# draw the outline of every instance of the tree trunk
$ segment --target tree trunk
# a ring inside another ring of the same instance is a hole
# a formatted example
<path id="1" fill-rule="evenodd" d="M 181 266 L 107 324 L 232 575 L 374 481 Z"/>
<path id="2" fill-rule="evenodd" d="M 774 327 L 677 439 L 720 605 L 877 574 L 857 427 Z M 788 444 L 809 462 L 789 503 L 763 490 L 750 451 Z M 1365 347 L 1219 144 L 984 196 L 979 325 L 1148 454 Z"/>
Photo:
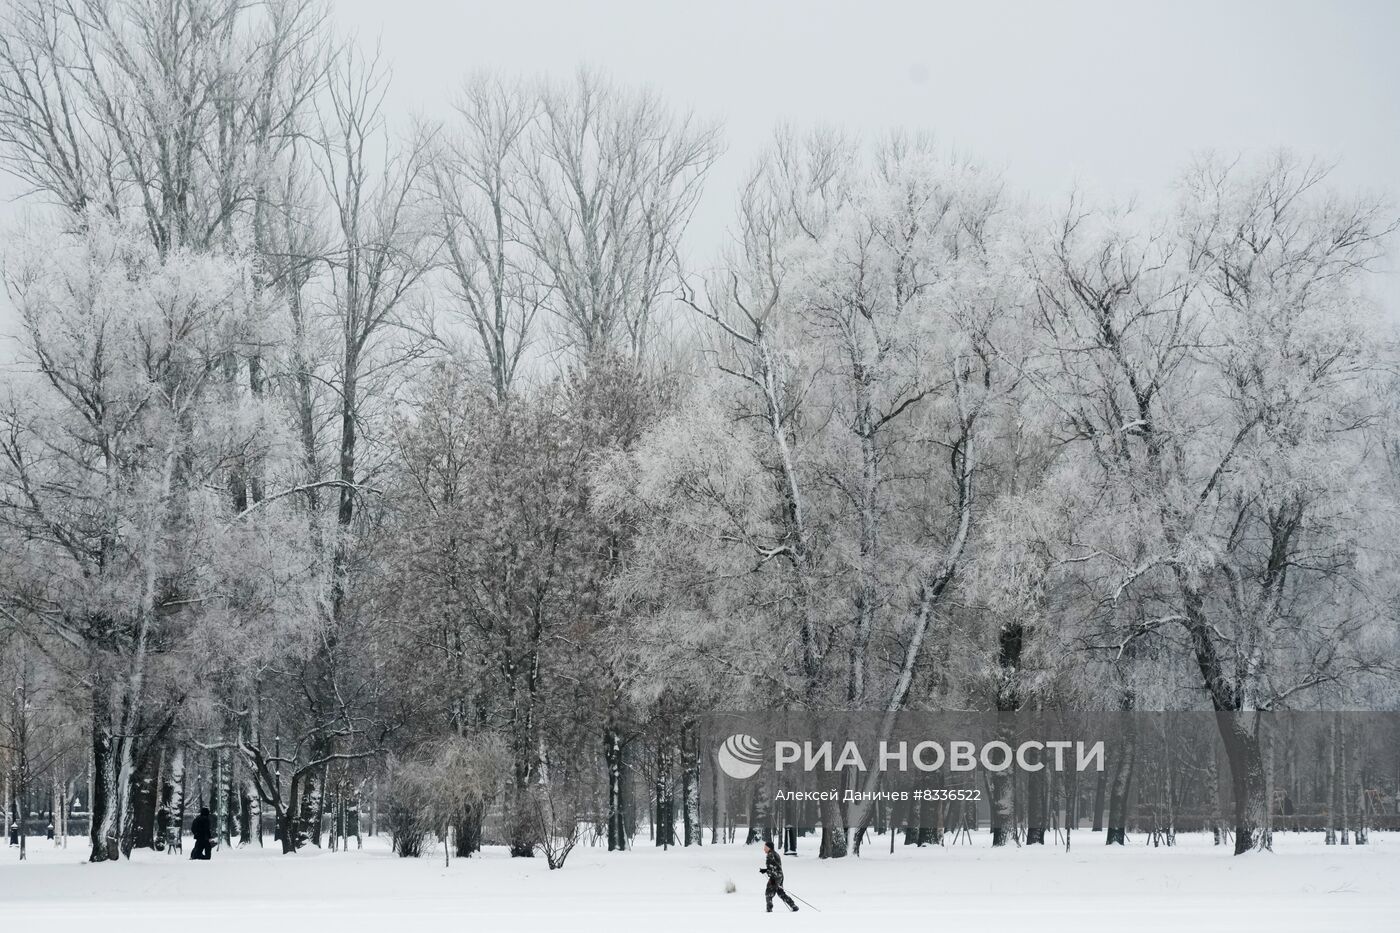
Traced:
<path id="1" fill-rule="evenodd" d="M 293 847 L 299 849 L 304 843 L 311 842 L 319 847 L 319 814 L 320 810 L 319 801 L 322 795 L 319 775 L 306 774 L 301 778 L 302 783 L 299 806 L 292 812 L 297 812 L 297 830 L 292 839 Z"/>
<path id="2" fill-rule="evenodd" d="M 713 766 L 709 769 L 711 778 L 710 789 L 711 844 L 716 845 L 720 844 L 721 821 L 721 815 L 719 799 L 719 770 L 717 766 Z"/>
<path id="3" fill-rule="evenodd" d="M 616 726 L 610 725 L 604 731 L 604 750 L 608 781 L 608 851 L 624 851 L 628 846 L 628 837 L 624 821 L 623 798 L 623 745 L 620 732 Z"/>
<path id="4" fill-rule="evenodd" d="M 298 834 L 298 820 L 288 811 L 278 815 L 278 836 L 281 842 L 283 854 L 291 854 L 297 852 L 296 841 Z"/>
<path id="5" fill-rule="evenodd" d="M 1002 624 L 998 634 L 998 682 L 996 699 L 998 714 L 998 738 L 1013 748 L 1016 744 L 1014 713 L 1020 708 L 1019 673 L 1025 638 L 1024 626 L 1015 620 Z M 1015 831 L 1015 791 L 1014 770 L 1008 768 L 1002 771 L 992 772 L 989 778 L 990 794 L 992 845 L 996 847 L 1005 846 Z"/>
<path id="6" fill-rule="evenodd" d="M 1092 814 L 1092 832 L 1103 832 L 1106 797 L 1107 772 L 1101 769 L 1096 775 Z"/>
<path id="7" fill-rule="evenodd" d="M 209 806 L 212 812 L 215 836 L 220 846 L 227 848 L 230 844 L 229 828 L 227 760 L 220 750 L 215 750 L 211 755 L 211 781 Z"/>
<path id="8" fill-rule="evenodd" d="M 509 841 L 509 851 L 512 858 L 534 858 L 534 834 L 529 829 L 530 817 L 528 813 L 529 804 L 528 787 L 516 785 L 510 809 L 512 815 L 511 837 Z"/>
<path id="9" fill-rule="evenodd" d="M 700 820 L 700 805 L 699 790 L 700 778 L 699 755 L 699 738 L 697 732 L 697 725 L 693 720 L 683 724 L 681 738 L 682 803 L 685 847 L 703 845 L 703 831 Z"/>
<path id="10" fill-rule="evenodd" d="M 1108 784 L 1108 820 L 1106 844 L 1125 845 L 1127 824 L 1129 819 L 1129 806 L 1137 747 L 1137 729 L 1133 711 L 1136 699 L 1133 691 L 1125 691 L 1121 703 L 1123 715 L 1119 717 L 1121 750 L 1118 755 L 1114 756 L 1111 779 Z"/>
<path id="11" fill-rule="evenodd" d="M 89 794 L 90 834 L 91 847 L 90 862 L 102 862 L 116 859 L 119 854 L 115 830 L 115 810 L 112 795 L 114 776 L 114 759 L 111 736 L 105 716 L 105 699 L 98 690 L 94 690 L 94 703 L 92 729 L 91 789 Z"/>
<path id="12" fill-rule="evenodd" d="M 770 838 L 770 806 L 771 802 L 766 778 L 761 771 L 759 777 L 750 782 L 751 791 L 748 826 L 745 842 L 746 845 L 764 841 Z"/>
<path id="13" fill-rule="evenodd" d="M 1027 822 L 1026 845 L 1044 845 L 1049 812 L 1047 772 L 1043 769 L 1027 773 Z"/>
<path id="14" fill-rule="evenodd" d="M 819 850 L 819 858 L 844 858 L 848 853 L 849 836 L 845 822 L 845 808 L 841 807 L 837 798 L 840 782 L 837 775 L 824 775 L 819 780 L 822 790 L 829 793 L 820 801 L 819 808 L 822 829 Z"/>
<path id="15" fill-rule="evenodd" d="M 312 845 L 318 848 L 322 847 L 322 840 L 327 802 L 329 794 L 329 763 L 322 766 L 320 774 L 312 785 L 314 789 L 310 796 L 310 805 L 309 822 L 306 829 L 307 839 Z"/>
<path id="16" fill-rule="evenodd" d="M 253 840 L 253 829 L 255 821 L 254 808 L 254 797 L 250 792 L 250 788 L 246 782 L 238 782 L 239 840 L 240 845 L 249 845 Z"/>
<path id="17" fill-rule="evenodd" d="M 160 782 L 161 756 L 157 754 L 154 766 L 142 767 L 139 772 L 133 794 L 133 809 L 131 839 L 131 848 L 155 848 L 157 839 L 156 829 Z"/>
<path id="18" fill-rule="evenodd" d="M 161 765 L 159 769 L 160 777 L 156 791 L 156 808 L 153 823 L 154 848 L 158 850 L 167 850 L 169 843 L 169 828 L 171 821 L 171 798 L 168 773 L 174 766 L 174 752 L 163 749 L 160 756 Z"/>
<path id="19" fill-rule="evenodd" d="M 1235 855 L 1257 849 L 1271 849 L 1271 841 L 1268 824 L 1267 784 L 1259 734 L 1260 718 L 1257 712 L 1236 712 L 1217 713 L 1217 725 L 1224 743 L 1231 774 L 1231 785 L 1234 799 Z"/>
<path id="20" fill-rule="evenodd" d="M 1369 829 L 1369 803 L 1366 792 L 1364 743 L 1358 739 L 1349 743 L 1352 754 L 1348 764 L 1348 773 L 1351 777 L 1351 782 L 1348 788 L 1348 796 L 1353 801 L 1352 818 L 1355 845 L 1363 845 L 1368 843 Z"/>
<path id="21" fill-rule="evenodd" d="M 654 786 L 655 796 L 655 845 L 662 848 L 674 845 L 674 798 L 671 779 L 672 757 L 672 749 L 668 739 L 662 738 L 658 744 Z"/>

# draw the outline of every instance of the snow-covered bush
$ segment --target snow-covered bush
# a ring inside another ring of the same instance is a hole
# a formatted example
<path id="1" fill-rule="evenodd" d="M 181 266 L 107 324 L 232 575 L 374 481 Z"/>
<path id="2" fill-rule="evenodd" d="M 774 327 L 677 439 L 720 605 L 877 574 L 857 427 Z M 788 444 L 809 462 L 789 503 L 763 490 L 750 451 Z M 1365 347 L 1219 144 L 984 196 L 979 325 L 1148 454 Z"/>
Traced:
<path id="1" fill-rule="evenodd" d="M 388 824 L 394 849 L 402 857 L 419 857 L 428 834 L 434 833 L 446 844 L 456 834 L 458 854 L 465 856 L 478 848 L 481 817 L 509 770 L 509 756 L 502 741 L 492 734 L 467 737 L 455 736 L 423 748 L 413 759 L 394 763 L 389 798 Z"/>

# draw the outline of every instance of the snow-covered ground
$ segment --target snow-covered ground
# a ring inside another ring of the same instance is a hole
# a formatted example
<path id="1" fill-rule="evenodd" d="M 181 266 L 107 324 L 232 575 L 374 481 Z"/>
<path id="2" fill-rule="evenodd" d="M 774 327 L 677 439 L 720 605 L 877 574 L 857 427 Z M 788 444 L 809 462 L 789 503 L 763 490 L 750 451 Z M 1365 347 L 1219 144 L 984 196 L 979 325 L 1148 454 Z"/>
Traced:
<path id="1" fill-rule="evenodd" d="M 920 929 L 1011 929 L 994 924 L 1013 922 L 1028 930 L 1242 931 L 1393 930 L 1400 921 L 1400 835 L 1375 833 L 1369 846 L 1326 847 L 1316 835 L 1281 835 L 1274 853 L 1235 858 L 1203 836 L 1184 836 L 1175 849 L 1150 849 L 1140 838 L 1126 848 L 1107 849 L 1096 835 L 1080 831 L 1070 852 L 1056 847 L 992 850 L 984 837 L 963 845 L 915 850 L 879 840 L 859 859 L 819 862 L 811 840 L 803 840 L 800 857 L 785 860 L 789 888 L 821 910 L 763 916 L 760 850 L 739 845 L 661 852 L 642 844 L 633 852 L 610 855 L 600 849 L 578 848 L 563 871 L 549 872 L 542 860 L 511 860 L 502 849 L 444 867 L 440 853 L 417 860 L 399 859 L 380 841 L 367 842 L 364 851 L 303 853 L 285 858 L 269 849 L 223 851 L 207 864 L 145 851 L 122 865 L 85 865 L 78 841 L 66 850 L 32 839 L 29 862 L 18 863 L 16 849 L 0 848 L 0 931 L 137 931 L 313 930 L 394 932 L 402 930 L 538 931 L 732 931 L 731 923 L 810 930 L 885 929 L 885 922 L 914 921 Z"/>

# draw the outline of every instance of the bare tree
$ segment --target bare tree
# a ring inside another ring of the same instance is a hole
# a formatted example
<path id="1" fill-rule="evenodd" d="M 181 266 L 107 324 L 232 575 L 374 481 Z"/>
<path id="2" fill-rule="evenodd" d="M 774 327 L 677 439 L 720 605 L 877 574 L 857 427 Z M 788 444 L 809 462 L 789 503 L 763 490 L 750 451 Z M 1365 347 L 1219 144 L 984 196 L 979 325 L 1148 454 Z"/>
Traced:
<path id="1" fill-rule="evenodd" d="M 466 84 L 457 105 L 455 132 L 439 134 L 429 173 L 443 247 L 441 254 L 452 292 L 484 358 L 497 399 L 503 402 L 511 392 L 523 357 L 531 343 L 534 322 L 547 296 L 547 286 L 523 230 L 521 199 L 530 196 L 524 166 L 539 103 L 528 87 L 484 75 Z"/>
<path id="2" fill-rule="evenodd" d="M 337 621 L 344 617 L 351 528 L 362 477 L 357 459 L 365 380 L 373 376 L 381 361 L 373 354 L 385 351 L 385 338 L 393 332 L 411 290 L 426 271 L 427 230 L 416 204 L 417 183 L 424 166 L 421 142 L 402 154 L 388 151 L 381 111 L 386 83 L 377 61 L 360 59 L 354 48 L 346 48 L 344 64 L 330 83 L 327 112 L 323 115 L 318 165 L 336 222 L 336 239 L 331 246 L 331 312 L 340 327 L 340 359 L 335 384 L 338 400 L 339 439 L 335 471 L 339 486 L 336 520 L 339 533 L 333 548 L 329 615 Z"/>
<path id="3" fill-rule="evenodd" d="M 258 781 L 261 798 L 278 810 L 279 820 L 298 820 L 298 831 L 281 833 L 284 847 L 300 845 L 300 827 L 318 845 L 330 764 L 370 758 L 363 745 L 371 724 L 382 725 L 366 711 L 376 692 L 372 670 L 361 663 L 373 620 L 359 617 L 353 587 L 366 521 L 356 522 L 376 464 L 366 460 L 363 430 L 414 348 L 400 339 L 406 304 L 432 259 L 428 228 L 419 210 L 417 185 L 423 166 L 423 149 L 418 143 L 399 153 L 391 146 L 381 110 L 387 82 L 377 62 L 346 47 L 322 98 L 318 137 L 310 158 L 333 219 L 333 234 L 324 242 L 309 215 L 315 196 L 305 190 L 306 176 L 293 163 L 285 176 L 287 195 L 279 229 L 268 241 L 280 245 L 279 283 L 288 299 L 294 334 L 292 390 L 302 449 L 304 480 L 294 491 L 306 494 L 307 516 L 318 553 L 315 574 L 320 586 L 319 610 L 309 622 L 310 650 L 282 670 L 297 681 L 306 706 L 299 716 L 286 707 L 291 694 L 282 690 L 283 720 L 295 723 L 308 748 L 294 770 L 286 797 L 264 771 L 279 759 L 266 740 L 246 730 L 239 744 Z M 331 389 L 334 452 L 323 455 L 317 387 Z M 312 358 L 323 320 L 333 352 L 331 367 L 322 373 Z M 322 531 L 321 492 L 331 488 L 336 495 L 332 531 Z M 320 290 L 311 284 L 317 263 L 327 270 Z"/>
<path id="4" fill-rule="evenodd" d="M 564 331 L 564 343 L 586 357 L 598 353 L 612 353 L 641 358 L 656 325 L 657 308 L 675 273 L 679 240 L 698 200 L 705 176 L 719 150 L 717 129 L 686 114 L 674 115 L 653 92 L 624 90 L 594 72 L 584 71 L 569 85 L 547 85 L 541 93 L 540 116 L 531 131 L 525 171 L 531 190 L 519 205 L 527 241 L 548 273 L 548 304 Z"/>

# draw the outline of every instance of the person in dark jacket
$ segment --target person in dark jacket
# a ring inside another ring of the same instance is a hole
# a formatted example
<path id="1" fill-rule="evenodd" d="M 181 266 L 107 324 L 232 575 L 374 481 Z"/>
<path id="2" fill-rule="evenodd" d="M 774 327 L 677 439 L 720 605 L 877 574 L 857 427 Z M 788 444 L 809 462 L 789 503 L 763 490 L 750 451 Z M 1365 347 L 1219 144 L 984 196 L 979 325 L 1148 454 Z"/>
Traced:
<path id="1" fill-rule="evenodd" d="M 202 807 L 199 815 L 192 821 L 191 832 L 195 843 L 191 855 L 191 860 L 210 860 L 213 840 L 212 823 L 208 807 Z"/>
<path id="2" fill-rule="evenodd" d="M 770 841 L 764 841 L 765 867 L 760 869 L 760 873 L 767 875 L 768 880 L 765 892 L 766 911 L 773 912 L 773 899 L 775 895 L 780 899 L 794 912 L 800 909 L 783 888 L 784 877 L 781 859 Z"/>

